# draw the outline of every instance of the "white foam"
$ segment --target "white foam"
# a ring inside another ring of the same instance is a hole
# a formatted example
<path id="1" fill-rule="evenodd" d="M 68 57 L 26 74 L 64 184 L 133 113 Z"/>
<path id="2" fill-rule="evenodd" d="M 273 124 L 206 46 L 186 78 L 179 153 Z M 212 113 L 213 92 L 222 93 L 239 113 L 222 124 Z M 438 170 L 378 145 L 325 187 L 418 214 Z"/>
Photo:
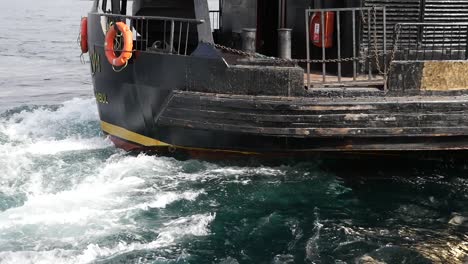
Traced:
<path id="1" fill-rule="evenodd" d="M 240 177 L 251 177 L 252 175 L 275 176 L 277 176 L 284 175 L 284 171 L 278 168 L 274 168 L 260 167 L 257 168 L 253 167 L 252 168 L 248 167 L 229 167 L 219 168 L 217 167 L 212 169 L 208 170 L 208 172 L 217 176 L 222 176 L 227 177 L 231 176 Z"/>
<path id="2" fill-rule="evenodd" d="M 93 166 L 99 161 L 90 160 L 92 164 L 68 164 L 62 158 L 50 157 L 61 153 L 73 152 L 74 155 L 81 155 L 80 151 L 86 151 L 103 149 L 112 147 L 111 141 L 101 138 L 90 138 L 88 139 L 70 139 L 46 141 L 47 140 L 39 141 L 30 144 L 26 143 L 22 144 L 8 143 L 0 146 L 0 192 L 10 195 L 21 193 L 37 194 L 42 193 L 42 187 L 53 186 L 55 182 L 42 182 L 43 175 L 49 180 L 58 176 L 61 177 L 60 173 L 66 173 L 70 177 L 74 177 L 81 171 L 71 171 L 72 167 L 79 168 L 85 166 Z"/>
<path id="3" fill-rule="evenodd" d="M 117 216 L 112 217 L 110 209 L 121 206 L 124 201 L 115 196 L 122 195 L 129 189 L 135 188 L 144 183 L 144 181 L 136 177 L 126 177 L 121 179 L 117 178 L 115 181 L 101 182 L 95 181 L 78 185 L 75 189 L 54 194 L 31 195 L 23 206 L 10 209 L 0 214 L 0 230 L 30 225 L 52 226 L 59 225 L 75 225 L 84 226 L 88 225 L 91 221 L 109 225 L 119 220 Z"/>
<path id="4" fill-rule="evenodd" d="M 48 155 L 54 155 L 60 153 L 74 151 L 92 150 L 105 148 L 112 147 L 112 143 L 108 140 L 101 138 L 94 138 L 82 139 L 70 138 L 72 139 L 60 140 L 46 141 L 42 141 L 36 142 L 26 147 L 24 151 L 25 152 L 33 154 Z"/>
<path id="5" fill-rule="evenodd" d="M 468 221 L 468 217 L 465 217 L 461 215 L 457 214 L 453 214 L 452 218 L 449 220 L 449 224 L 452 225 L 457 226 L 461 225 L 465 222 Z"/>
<path id="6" fill-rule="evenodd" d="M 52 263 L 58 251 L 41 251 L 51 244 L 64 243 L 79 243 L 79 241 L 95 241 L 102 237 L 123 232 L 135 232 L 141 227 L 140 223 L 133 221 L 133 216 L 142 210 L 148 210 L 152 208 L 163 208 L 172 203 L 183 200 L 193 202 L 205 191 L 197 190 L 175 191 L 170 189 L 177 186 L 180 181 L 176 176 L 180 168 L 174 159 L 142 155 L 134 157 L 118 153 L 101 162 L 95 161 L 96 168 L 88 175 L 84 175 L 81 180 L 74 183 L 68 189 L 55 192 L 40 187 L 47 181 L 45 172 L 37 172 L 30 175 L 22 187 L 28 186 L 27 201 L 21 206 L 12 208 L 0 213 L 0 234 L 4 237 L 14 237 L 16 233 L 20 232 L 24 239 L 34 244 L 41 240 L 37 255 L 33 252 L 26 252 L 4 253 L 0 259 L 12 259 L 11 263 L 17 261 L 33 263 L 37 262 Z M 120 244 L 113 248 L 108 248 L 90 245 L 81 255 L 73 259 L 69 255 L 64 262 L 61 256 L 57 258 L 58 262 L 83 263 L 99 258 L 113 255 L 123 251 L 127 252 L 138 249 L 153 249 L 172 245 L 185 236 L 200 236 L 208 234 L 208 225 L 214 219 L 214 215 L 205 214 L 187 217 L 168 222 L 153 232 L 160 234 L 156 240 L 146 244 Z M 52 166 L 61 166 L 56 164 Z"/>
<path id="7" fill-rule="evenodd" d="M 165 227 L 160 230 L 157 240 L 152 242 L 148 244 L 149 247 L 154 248 L 158 248 L 168 246 L 177 240 L 183 238 L 187 236 L 205 236 L 209 234 L 209 226 L 216 216 L 216 214 L 200 214 L 188 217 L 184 217 L 177 219 L 165 224 Z"/>
<path id="8" fill-rule="evenodd" d="M 25 110 L 0 119 L 0 132 L 5 139 L 0 145 L 0 192 L 11 196 L 22 193 L 33 194 L 40 194 L 46 185 L 52 185 L 41 181 L 44 178 L 49 179 L 61 172 L 71 173 L 66 171 L 67 165 L 62 159 L 51 158 L 46 165 L 40 156 L 47 155 L 54 155 L 67 152 L 87 151 L 112 147 L 111 142 L 99 136 L 98 118 L 94 99 L 74 99 L 63 103 L 63 105 L 56 109 L 42 107 L 32 111 Z M 75 176 L 73 171 L 71 177 Z"/>
<path id="9" fill-rule="evenodd" d="M 111 147 L 111 143 L 99 136 L 100 129 L 94 99 L 73 99 L 57 109 L 43 108 L 17 113 L 0 120 L 0 132 L 5 139 L 0 144 L 0 193 L 13 197 L 21 195 L 25 201 L 14 205 L 0 213 L 0 248 L 11 249 L 10 245 L 21 241 L 24 251 L 5 251 L 0 253 L 0 263 L 87 263 L 136 250 L 151 250 L 176 246 L 185 238 L 210 235 L 210 222 L 215 219 L 215 212 L 203 212 L 190 216 L 166 215 L 172 211 L 164 209 L 177 202 L 194 203 L 205 193 L 198 183 L 212 183 L 249 182 L 251 175 L 281 175 L 281 169 L 258 168 L 222 167 L 208 163 L 201 163 L 197 172 L 186 172 L 189 164 L 170 158 L 143 155 L 130 156 L 121 151 L 98 151 Z M 137 238 L 142 230 L 158 235 L 155 239 L 138 243 L 114 242 L 108 239 L 124 233 L 134 234 Z M 136 219 L 146 210 L 153 210 L 164 219 L 175 219 L 162 224 L 158 222 L 149 225 Z M 74 163 L 73 155 L 80 160 Z M 98 241 L 108 241 L 105 246 Z M 62 250 L 59 245 L 67 245 Z"/>
<path id="10" fill-rule="evenodd" d="M 91 99 L 74 99 L 63 103 L 63 106 L 55 110 L 42 107 L 33 111 L 23 111 L 12 116 L 0 123 L 0 131 L 12 140 L 20 141 L 33 142 L 39 139 L 53 139 L 64 133 L 70 132 L 70 128 L 81 125 L 85 122 L 90 121 L 95 121 L 99 120 L 96 109 L 95 100 Z M 79 130 L 75 133 L 78 134 Z"/>
<path id="11" fill-rule="evenodd" d="M 78 263 L 70 256 L 75 252 L 65 250 L 57 249 L 47 251 L 18 251 L 14 252 L 12 251 L 0 252 L 0 263 L 5 264 L 41 264 L 64 263 L 62 264 L 71 263 Z"/>
<path id="12" fill-rule="evenodd" d="M 122 254 L 138 250 L 145 250 L 158 249 L 170 246 L 187 237 L 198 237 L 210 235 L 209 226 L 215 218 L 216 214 L 199 214 L 186 217 L 182 217 L 164 224 L 164 227 L 159 231 L 159 235 L 156 240 L 146 244 L 138 243 L 132 243 L 128 244 L 124 242 L 119 242 L 116 246 L 111 248 L 105 247 L 100 247 L 99 245 L 93 244 L 89 245 L 85 251 L 81 255 L 77 257 L 77 263 L 88 263 L 98 259 L 120 254 Z"/>
<path id="13" fill-rule="evenodd" d="M 166 208 L 166 206 L 180 200 L 195 201 L 198 197 L 201 194 L 205 192 L 203 191 L 188 191 L 181 193 L 173 192 L 169 192 L 158 195 L 156 197 L 155 201 L 154 201 L 140 205 L 139 208 L 144 209 L 142 210 L 147 210 L 151 208 Z"/>

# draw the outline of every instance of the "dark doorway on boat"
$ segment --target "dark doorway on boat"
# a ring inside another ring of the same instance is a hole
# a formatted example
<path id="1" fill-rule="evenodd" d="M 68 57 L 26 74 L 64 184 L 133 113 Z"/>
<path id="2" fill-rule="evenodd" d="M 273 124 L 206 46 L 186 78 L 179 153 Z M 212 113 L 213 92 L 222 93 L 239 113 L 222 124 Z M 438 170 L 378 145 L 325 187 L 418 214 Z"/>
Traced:
<path id="1" fill-rule="evenodd" d="M 257 51 L 262 54 L 269 56 L 277 56 L 278 50 L 278 29 L 283 27 L 286 20 L 286 0 L 257 0 Z"/>

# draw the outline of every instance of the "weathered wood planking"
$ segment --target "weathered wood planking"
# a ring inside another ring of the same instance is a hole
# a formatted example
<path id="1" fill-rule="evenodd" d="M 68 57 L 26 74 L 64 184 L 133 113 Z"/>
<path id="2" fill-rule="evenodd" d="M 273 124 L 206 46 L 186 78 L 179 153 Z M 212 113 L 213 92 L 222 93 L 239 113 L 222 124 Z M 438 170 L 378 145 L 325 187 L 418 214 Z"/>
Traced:
<path id="1" fill-rule="evenodd" d="M 228 131 L 241 133 L 287 137 L 409 137 L 435 137 L 468 135 L 468 96 L 455 98 L 443 97 L 429 99 L 420 97 L 410 98 L 379 98 L 345 99 L 335 100 L 327 99 L 281 98 L 233 96 L 229 95 L 210 95 L 201 93 L 181 92 L 176 92 L 162 114 L 155 120 L 159 125 L 219 131 Z"/>

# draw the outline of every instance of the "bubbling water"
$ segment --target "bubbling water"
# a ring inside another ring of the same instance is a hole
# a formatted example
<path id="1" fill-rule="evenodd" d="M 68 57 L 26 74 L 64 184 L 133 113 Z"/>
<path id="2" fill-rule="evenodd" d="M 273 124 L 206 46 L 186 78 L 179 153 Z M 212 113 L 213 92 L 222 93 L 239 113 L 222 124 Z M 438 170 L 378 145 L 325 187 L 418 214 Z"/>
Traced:
<path id="1" fill-rule="evenodd" d="M 0 115 L 0 263 L 286 263 L 463 263 L 468 253 L 467 218 L 468 180 L 464 175 L 465 169 L 456 170 L 418 171 L 413 176 L 401 170 L 399 175 L 385 178 L 341 178 L 325 169 L 321 161 L 287 164 L 279 166 L 264 166 L 260 164 L 218 164 L 195 160 L 181 161 L 168 157 L 128 154 L 115 148 L 101 133 L 94 99 L 74 99 L 59 105 L 43 106 L 27 106 L 10 109 Z"/>
<path id="2" fill-rule="evenodd" d="M 128 156 L 113 147 L 100 133 L 93 100 L 76 99 L 66 102 L 61 106 L 13 109 L 3 114 L 0 125 L 0 132 L 3 139 L 0 152 L 1 181 L 0 194 L 2 209 L 0 216 L 0 263 L 89 263 L 101 258 L 136 250 L 155 249 L 173 246 L 181 239 L 193 236 L 204 236 L 209 234 L 208 226 L 215 217 L 215 213 L 195 214 L 181 217 L 162 214 L 154 223 L 139 223 L 136 218 L 148 212 L 155 213 L 176 202 L 193 203 L 204 192 L 202 188 L 195 190 L 177 190 L 178 180 L 174 176 L 181 172 L 177 160 L 145 156 Z M 103 246 L 96 242 L 123 233 L 132 234 L 132 241 L 105 242 Z"/>

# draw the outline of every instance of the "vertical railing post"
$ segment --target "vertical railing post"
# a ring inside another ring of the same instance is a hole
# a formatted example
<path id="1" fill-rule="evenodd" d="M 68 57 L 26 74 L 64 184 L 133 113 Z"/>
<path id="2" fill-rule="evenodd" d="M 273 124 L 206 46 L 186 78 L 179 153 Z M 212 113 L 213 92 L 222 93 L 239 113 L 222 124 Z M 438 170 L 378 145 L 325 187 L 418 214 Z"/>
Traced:
<path id="1" fill-rule="evenodd" d="M 406 44 L 405 53 L 406 55 L 405 60 L 409 60 L 410 52 L 409 52 L 411 44 L 411 26 L 407 26 L 408 28 L 405 32 L 405 28 L 402 27 L 402 31 L 407 33 L 405 35 L 406 37 Z"/>
<path id="2" fill-rule="evenodd" d="M 449 43 L 450 51 L 450 60 L 454 59 L 453 58 L 453 44 L 451 43 Z M 454 30 L 453 26 L 450 26 L 449 29 L 450 30 L 449 35 L 450 37 L 448 38 L 453 38 L 454 33 L 453 32 Z"/>
<path id="3" fill-rule="evenodd" d="M 422 25 L 418 25 L 416 26 L 417 28 L 417 33 L 418 37 L 416 49 L 416 58 L 414 59 L 419 60 L 420 48 L 422 40 L 422 29 L 421 31 Z"/>
<path id="4" fill-rule="evenodd" d="M 338 10 L 336 14 L 337 18 L 337 42 L 338 48 L 337 46 L 338 64 L 338 82 L 341 82 L 342 72 L 341 52 L 341 17 L 340 19 L 341 14 Z"/>
<path id="5" fill-rule="evenodd" d="M 442 48 L 441 55 L 442 53 L 441 59 L 445 59 L 445 52 L 446 54 L 445 48 L 446 50 L 445 45 L 445 41 L 446 37 L 445 39 L 446 33 L 445 34 L 446 30 L 446 27 L 442 26 L 443 33 L 442 34 Z"/>
<path id="6" fill-rule="evenodd" d="M 462 57 L 461 56 L 462 45 L 461 41 L 462 37 L 462 30 L 461 25 L 458 25 L 457 36 L 458 34 L 458 46 L 457 51 L 458 49 L 458 54 L 457 59 L 460 60 L 461 60 Z"/>
<path id="7" fill-rule="evenodd" d="M 137 19 L 137 27 L 139 30 L 137 31 L 142 32 L 142 21 L 141 19 Z M 137 39 L 136 48 L 141 50 L 141 43 L 142 39 L 140 34 L 140 38 L 138 41 Z"/>
<path id="8" fill-rule="evenodd" d="M 387 31 L 386 12 L 386 8 L 384 5 L 382 10 L 383 14 L 383 52 L 383 56 L 384 72 L 386 75 L 387 71 L 387 35 Z M 384 76 L 384 79 L 386 79 L 386 76 Z M 385 85 L 386 87 L 386 84 Z"/>
<path id="9" fill-rule="evenodd" d="M 353 48 L 353 81 L 356 81 L 357 77 L 357 64 L 356 59 L 357 55 L 356 48 L 356 11 L 354 8 L 352 11 L 352 22 Z"/>
<path id="10" fill-rule="evenodd" d="M 368 43 L 367 58 L 366 62 L 368 67 L 368 80 L 370 81 L 372 78 L 372 62 L 370 54 L 371 54 L 372 44 L 372 37 L 371 33 L 372 29 L 371 10 L 371 8 L 368 8 L 367 11 L 367 22 L 368 28 L 367 32 L 368 38 Z M 377 43 L 374 44 L 377 45 Z"/>
<path id="11" fill-rule="evenodd" d="M 149 45 L 149 22 L 147 21 L 149 21 L 147 18 L 146 23 L 146 31 L 145 42 L 146 42 L 145 46 L 146 46 L 145 50 L 147 50 Z"/>
<path id="12" fill-rule="evenodd" d="M 431 56 L 431 60 L 434 60 L 435 52 L 434 53 L 435 49 L 435 42 L 437 34 L 436 30 L 436 26 L 431 27 L 433 28 L 432 34 L 433 33 L 431 42 L 432 42 Z"/>
<path id="13" fill-rule="evenodd" d="M 423 52 L 423 60 L 426 60 L 426 52 L 427 46 L 426 48 L 427 34 L 426 36 L 424 35 L 428 33 L 427 32 L 426 27 L 423 25 L 421 26 L 422 30 L 422 34 L 423 36 L 421 46 L 422 44 Z"/>
<path id="14" fill-rule="evenodd" d="M 188 46 L 189 32 L 190 28 L 190 24 L 188 21 L 187 24 L 186 36 L 185 45 L 185 50 L 184 55 L 187 55 Z"/>
<path id="15" fill-rule="evenodd" d="M 166 50 L 166 38 L 167 22 L 168 21 L 164 20 L 163 31 L 163 49 Z"/>
<path id="16" fill-rule="evenodd" d="M 135 25 L 137 32 L 139 31 L 140 27 L 139 28 L 139 23 L 140 19 L 135 19 Z M 138 49 L 138 47 L 139 41 L 141 41 L 141 37 L 140 36 L 140 40 L 138 38 L 138 34 L 136 37 L 136 49 Z"/>
<path id="17" fill-rule="evenodd" d="M 182 39 L 182 23 L 180 20 L 179 25 L 180 23 L 179 28 L 179 32 L 178 45 L 177 54 L 180 55 L 180 51 Z"/>
<path id="18" fill-rule="evenodd" d="M 321 31 L 322 49 L 322 73 L 323 83 L 326 83 L 326 50 L 325 45 L 326 47 L 325 30 L 325 13 L 322 9 L 321 11 Z"/>
<path id="19" fill-rule="evenodd" d="M 404 57 L 404 52 L 405 54 L 404 47 L 404 40 L 402 37 L 404 33 L 403 30 L 403 25 L 399 24 L 397 24 L 395 25 L 396 31 L 394 32 L 398 32 L 395 35 L 395 45 L 397 45 L 398 49 L 402 51 L 398 54 L 399 56 L 399 60 L 402 60 Z M 399 39 L 398 36 L 398 35 L 400 35 Z"/>
<path id="20" fill-rule="evenodd" d="M 175 21 L 173 20 L 171 20 L 171 24 L 170 37 L 169 43 L 170 47 L 169 49 L 169 53 L 173 53 L 174 39 L 175 23 Z"/>
<path id="21" fill-rule="evenodd" d="M 307 63 L 306 61 L 307 67 L 307 89 L 310 89 L 310 47 L 310 25 L 309 10 L 306 10 L 305 13 L 306 32 L 306 49 Z"/>
<path id="22" fill-rule="evenodd" d="M 457 48 L 455 43 L 452 42 L 450 45 L 451 49 L 450 51 L 451 55 L 450 54 L 450 59 L 453 60 L 453 56 Z M 457 33 L 455 26 L 451 26 L 450 29 L 450 38 L 454 38 L 456 37 L 453 37 L 457 35 L 456 31 Z"/>

